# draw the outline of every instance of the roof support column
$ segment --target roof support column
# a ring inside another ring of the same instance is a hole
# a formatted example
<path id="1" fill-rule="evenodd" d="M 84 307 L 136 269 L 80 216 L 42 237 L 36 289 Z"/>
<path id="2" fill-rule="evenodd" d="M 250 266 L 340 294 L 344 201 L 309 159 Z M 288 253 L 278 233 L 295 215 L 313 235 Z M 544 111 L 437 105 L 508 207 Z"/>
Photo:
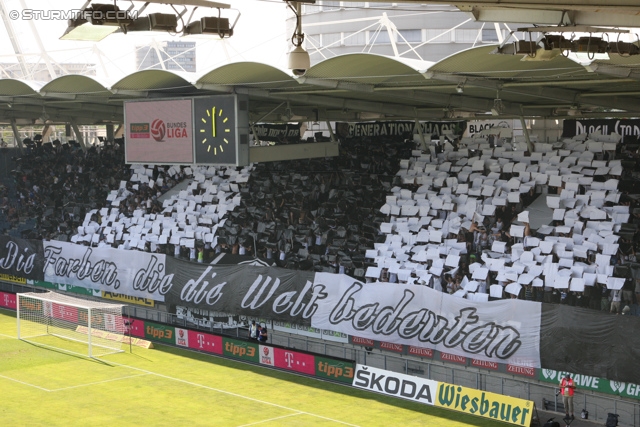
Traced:
<path id="1" fill-rule="evenodd" d="M 329 131 L 330 135 L 331 142 L 336 142 L 335 134 L 332 127 L 331 128 L 331 124 L 329 120 L 326 120 L 325 122 Z"/>
<path id="2" fill-rule="evenodd" d="M 111 142 L 115 141 L 114 140 L 114 125 L 112 124 L 106 124 L 106 141 Z"/>
<path id="3" fill-rule="evenodd" d="M 43 143 L 47 141 L 51 134 L 54 127 L 48 124 L 45 124 L 41 132 L 42 137 L 42 141 Z"/>
<path id="4" fill-rule="evenodd" d="M 24 147 L 21 139 L 20 138 L 19 132 L 17 126 L 16 121 L 14 118 L 10 119 L 10 122 L 14 137 L 15 145 L 19 148 L 21 152 L 24 152 Z"/>
<path id="5" fill-rule="evenodd" d="M 422 150 L 431 153 L 431 151 L 428 146 L 425 140 L 421 125 L 420 124 L 418 119 L 415 119 L 415 127 L 418 131 L 418 133 L 420 140 L 420 145 Z"/>
<path id="6" fill-rule="evenodd" d="M 76 140 L 79 144 L 81 146 L 82 150 L 86 152 L 86 146 L 82 135 L 77 125 L 74 121 L 70 122 L 70 123 L 75 135 Z"/>
<path id="7" fill-rule="evenodd" d="M 530 139 L 528 130 L 526 126 L 526 122 L 524 116 L 520 116 L 520 118 L 521 124 L 529 152 L 532 153 L 534 152 L 534 147 Z"/>

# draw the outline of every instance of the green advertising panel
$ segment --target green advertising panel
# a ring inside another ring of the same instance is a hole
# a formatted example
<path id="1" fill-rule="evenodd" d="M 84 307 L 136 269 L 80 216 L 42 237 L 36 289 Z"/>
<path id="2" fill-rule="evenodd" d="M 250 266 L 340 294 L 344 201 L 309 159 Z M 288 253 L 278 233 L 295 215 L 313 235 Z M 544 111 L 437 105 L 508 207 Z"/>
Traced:
<path id="1" fill-rule="evenodd" d="M 88 296 L 94 296 L 100 297 L 101 295 L 100 291 L 96 291 L 91 289 L 79 286 L 62 284 L 52 283 L 44 281 L 38 281 L 33 281 L 33 285 L 38 287 L 55 290 L 64 291 L 81 295 Z"/>
<path id="2" fill-rule="evenodd" d="M 574 381 L 578 391 L 593 391 L 601 393 L 616 395 L 627 398 L 640 399 L 640 386 L 636 384 L 607 380 L 607 379 L 578 374 L 574 374 L 566 371 L 557 371 L 549 369 L 540 369 L 538 380 L 546 382 L 550 382 L 558 385 L 563 377 L 568 373 L 570 374 Z"/>
<path id="3" fill-rule="evenodd" d="M 145 329 L 144 333 L 147 340 L 158 341 L 171 345 L 175 345 L 175 327 L 167 326 L 146 321 L 145 322 Z"/>
<path id="4" fill-rule="evenodd" d="M 315 356 L 316 372 L 316 376 L 327 379 L 342 382 L 350 385 L 353 381 L 355 367 L 353 362 L 344 361 L 321 357 L 322 356 Z"/>
<path id="5" fill-rule="evenodd" d="M 255 363 L 259 363 L 259 345 L 257 344 L 247 342 L 228 338 L 223 338 L 223 355 L 226 356 L 251 362 Z"/>

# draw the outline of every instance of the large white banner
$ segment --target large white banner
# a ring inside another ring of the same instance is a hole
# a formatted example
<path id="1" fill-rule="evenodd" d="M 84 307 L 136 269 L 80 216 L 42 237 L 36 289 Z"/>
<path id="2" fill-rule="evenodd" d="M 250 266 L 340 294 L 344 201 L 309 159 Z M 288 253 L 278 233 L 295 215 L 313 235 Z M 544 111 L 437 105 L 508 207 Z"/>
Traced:
<path id="1" fill-rule="evenodd" d="M 174 274 L 166 274 L 165 267 L 165 255 L 115 249 L 106 247 L 100 248 L 93 248 L 66 242 L 52 241 L 44 241 L 44 280 L 53 283 L 72 285 L 101 291 L 112 292 L 164 302 L 164 289 L 171 286 L 171 279 Z"/>
<path id="2" fill-rule="evenodd" d="M 434 405 L 438 388 L 438 382 L 436 381 L 389 371 L 376 368 L 364 365 L 357 364 L 352 386 L 392 396 L 430 405 Z"/>
<path id="3" fill-rule="evenodd" d="M 487 361 L 532 367 L 540 367 L 539 347 L 541 304 L 513 299 L 488 302 L 473 302 L 422 286 L 384 283 L 362 283 L 348 276 L 325 273 L 315 273 L 314 285 L 323 288 L 326 296 L 310 320 L 313 327 L 332 330 L 369 339 L 433 349 L 443 352 Z"/>

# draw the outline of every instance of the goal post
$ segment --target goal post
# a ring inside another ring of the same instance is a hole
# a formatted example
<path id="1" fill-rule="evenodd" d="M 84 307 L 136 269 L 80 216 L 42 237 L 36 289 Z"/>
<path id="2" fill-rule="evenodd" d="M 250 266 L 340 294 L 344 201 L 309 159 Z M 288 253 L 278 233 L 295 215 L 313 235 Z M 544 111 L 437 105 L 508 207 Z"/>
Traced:
<path id="1" fill-rule="evenodd" d="M 90 301 L 50 291 L 43 293 L 17 293 L 17 337 L 21 340 L 71 353 L 92 357 L 121 352 L 124 340 L 125 328 L 122 312 L 125 305 Z"/>

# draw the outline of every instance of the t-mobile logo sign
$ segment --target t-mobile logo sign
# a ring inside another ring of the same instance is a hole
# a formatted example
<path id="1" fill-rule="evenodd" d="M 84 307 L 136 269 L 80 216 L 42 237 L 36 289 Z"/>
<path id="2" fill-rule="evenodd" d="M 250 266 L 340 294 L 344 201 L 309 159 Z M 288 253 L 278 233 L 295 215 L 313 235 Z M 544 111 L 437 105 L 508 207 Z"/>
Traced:
<path id="1" fill-rule="evenodd" d="M 4 306 L 8 307 L 9 305 L 9 295 L 7 294 L 5 294 L 3 295 L 4 299 Z"/>
<path id="2" fill-rule="evenodd" d="M 197 341 L 199 345 L 199 348 L 204 348 L 203 343 L 204 345 L 205 340 L 205 336 L 202 334 L 197 334 Z"/>
<path id="3" fill-rule="evenodd" d="M 294 354 L 290 352 L 285 352 L 284 357 L 286 363 L 288 368 L 292 368 L 292 365 L 294 361 Z"/>

